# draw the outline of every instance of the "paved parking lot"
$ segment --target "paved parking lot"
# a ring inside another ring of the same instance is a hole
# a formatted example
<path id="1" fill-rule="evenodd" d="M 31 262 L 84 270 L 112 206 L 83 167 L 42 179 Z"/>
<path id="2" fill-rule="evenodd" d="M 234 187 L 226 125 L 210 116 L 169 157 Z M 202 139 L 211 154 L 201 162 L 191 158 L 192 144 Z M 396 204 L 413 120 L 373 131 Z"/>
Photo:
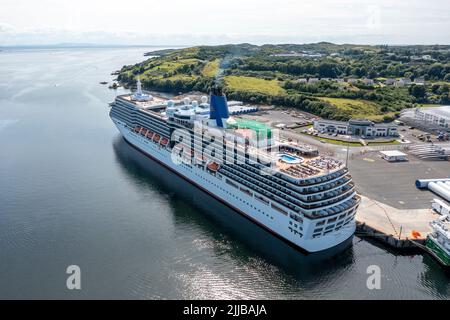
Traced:
<path id="1" fill-rule="evenodd" d="M 349 170 L 355 181 L 358 192 L 372 199 L 386 204 L 398 209 L 425 209 L 431 206 L 430 201 L 438 196 L 427 190 L 420 190 L 415 187 L 415 180 L 419 178 L 444 178 L 450 176 L 450 161 L 423 161 L 418 159 L 413 156 L 409 156 L 410 161 L 406 162 L 390 163 L 380 158 L 378 152 L 372 152 L 362 155 L 358 154 L 352 155 L 349 164 Z"/>
<path id="2" fill-rule="evenodd" d="M 266 108 L 262 108 L 259 112 L 247 114 L 240 116 L 243 118 L 259 121 L 274 126 L 274 125 L 282 123 L 286 125 L 290 125 L 298 123 L 309 123 L 313 116 L 307 113 L 291 109 L 282 109 L 278 108 L 276 109 Z"/>

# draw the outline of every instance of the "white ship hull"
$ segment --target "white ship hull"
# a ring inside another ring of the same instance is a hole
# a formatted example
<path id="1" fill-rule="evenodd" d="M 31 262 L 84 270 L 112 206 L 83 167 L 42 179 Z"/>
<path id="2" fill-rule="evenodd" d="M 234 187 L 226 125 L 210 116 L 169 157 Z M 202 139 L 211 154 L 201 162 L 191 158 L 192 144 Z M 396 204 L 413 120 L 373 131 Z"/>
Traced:
<path id="1" fill-rule="evenodd" d="M 218 200 L 265 229 L 285 241 L 308 252 L 315 252 L 324 250 L 335 246 L 343 242 L 349 238 L 354 234 L 356 226 L 354 220 L 344 226 L 339 230 L 329 234 L 316 238 L 312 238 L 313 224 L 309 219 L 305 218 L 303 224 L 304 236 L 300 237 L 289 230 L 289 217 L 284 215 L 267 205 L 229 185 L 223 179 L 214 176 L 196 166 L 189 166 L 182 164 L 175 164 L 171 158 L 171 152 L 160 145 L 132 131 L 121 122 L 116 119 L 111 118 L 127 142 L 145 154 L 150 157 Z"/>

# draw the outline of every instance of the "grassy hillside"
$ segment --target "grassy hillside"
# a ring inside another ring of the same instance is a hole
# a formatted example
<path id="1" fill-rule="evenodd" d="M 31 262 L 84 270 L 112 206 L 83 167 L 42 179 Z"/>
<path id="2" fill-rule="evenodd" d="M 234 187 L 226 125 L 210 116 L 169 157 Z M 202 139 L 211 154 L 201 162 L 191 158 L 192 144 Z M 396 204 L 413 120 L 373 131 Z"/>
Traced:
<path id="1" fill-rule="evenodd" d="M 394 112 L 390 112 L 384 113 L 381 111 L 382 107 L 378 104 L 370 101 L 364 100 L 350 99 L 340 98 L 320 97 L 319 99 L 327 102 L 339 109 L 340 112 L 348 116 L 348 118 L 366 118 L 375 121 L 382 121 L 386 118 L 392 118 L 395 116 Z"/>
<path id="2" fill-rule="evenodd" d="M 214 59 L 216 60 L 209 61 L 204 67 L 202 71 L 202 75 L 206 77 L 212 78 L 216 76 L 217 75 L 219 71 L 220 59 Z"/>
<path id="3" fill-rule="evenodd" d="M 285 93 L 285 91 L 282 87 L 279 81 L 275 80 L 266 80 L 258 78 L 253 77 L 235 76 L 224 76 L 225 88 L 231 89 L 231 91 L 241 91 L 253 93 L 258 93 L 276 96 L 281 95 Z"/>
<path id="4" fill-rule="evenodd" d="M 354 117 L 366 117 L 378 121 L 388 121 L 393 119 L 402 109 L 422 105 L 450 104 L 449 92 L 450 68 L 450 46 L 398 46 L 338 45 L 325 42 L 299 45 L 295 44 L 257 46 L 249 44 L 192 47 L 181 49 L 150 52 L 146 54 L 150 58 L 143 62 L 122 68 L 117 80 L 128 86 L 134 86 L 137 76 L 143 81 L 144 88 L 178 93 L 194 90 L 208 92 L 213 85 L 222 85 L 230 98 L 251 102 L 293 107 L 328 118 L 344 120 Z M 403 77 L 412 78 L 422 77 L 426 79 L 426 85 L 422 87 L 413 86 L 403 87 L 376 85 L 366 85 L 362 81 L 351 84 L 340 81 L 323 80 L 310 84 L 299 82 L 301 78 L 341 79 L 346 78 L 385 80 L 389 78 L 398 79 Z"/>

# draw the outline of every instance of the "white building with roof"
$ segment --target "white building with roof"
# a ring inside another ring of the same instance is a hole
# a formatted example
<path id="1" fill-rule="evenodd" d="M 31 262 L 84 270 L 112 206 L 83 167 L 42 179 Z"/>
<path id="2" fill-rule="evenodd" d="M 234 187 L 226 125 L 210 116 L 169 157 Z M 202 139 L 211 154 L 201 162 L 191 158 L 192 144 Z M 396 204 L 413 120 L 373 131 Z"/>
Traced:
<path id="1" fill-rule="evenodd" d="M 316 131 L 326 133 L 335 133 L 340 134 L 361 136 L 368 137 L 382 137 L 391 136 L 395 137 L 398 136 L 397 125 L 393 124 L 375 123 L 369 120 L 365 119 L 352 119 L 347 122 L 321 119 L 313 121 L 313 127 Z"/>
<path id="2" fill-rule="evenodd" d="M 407 154 L 404 153 L 398 150 L 387 150 L 385 151 L 380 151 L 381 157 L 385 160 L 389 162 L 393 162 L 408 161 L 408 159 Z"/>

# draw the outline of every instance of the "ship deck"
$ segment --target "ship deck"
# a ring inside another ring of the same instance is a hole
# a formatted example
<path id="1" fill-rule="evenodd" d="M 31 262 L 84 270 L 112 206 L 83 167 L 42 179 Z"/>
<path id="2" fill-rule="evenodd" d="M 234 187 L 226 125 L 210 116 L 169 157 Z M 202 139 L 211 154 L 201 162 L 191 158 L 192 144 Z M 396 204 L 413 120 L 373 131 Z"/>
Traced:
<path id="1" fill-rule="evenodd" d="M 120 98 L 121 98 L 136 105 L 137 106 L 144 109 L 148 107 L 160 105 L 164 104 L 168 99 L 161 97 L 157 96 L 153 96 L 153 99 L 149 101 L 141 101 L 133 100 L 131 95 L 127 94 L 125 95 L 121 95 Z"/>
<path id="2" fill-rule="evenodd" d="M 282 151 L 276 156 L 274 169 L 294 179 L 304 179 L 317 177 L 331 173 L 345 167 L 341 161 L 325 156 L 314 154 L 317 150 L 315 147 L 304 144 L 300 144 L 283 140 L 278 142 L 281 148 L 289 147 L 293 148 L 299 152 Z M 168 99 L 162 97 L 154 96 L 151 101 L 139 101 L 133 100 L 131 95 L 121 95 L 120 98 L 132 103 L 138 107 L 141 112 L 145 112 L 162 119 L 167 120 L 168 119 L 161 114 L 161 110 L 165 108 L 165 104 Z M 245 149 L 250 153 L 273 163 L 273 154 L 269 154 L 262 148 L 249 146 Z M 285 155 L 290 157 L 294 157 L 300 160 L 299 163 L 289 163 L 279 158 L 279 155 Z M 242 128 L 236 128 L 232 129 L 238 137 L 243 137 Z M 182 101 L 173 101 L 177 104 Z"/>
<path id="3" fill-rule="evenodd" d="M 301 179 L 310 178 L 327 174 L 334 172 L 340 169 L 344 168 L 344 164 L 338 160 L 323 156 L 319 156 L 307 157 L 301 157 L 302 161 L 301 163 L 295 164 L 288 163 L 284 161 L 280 158 L 276 160 L 276 168 L 283 173 L 297 179 Z"/>

